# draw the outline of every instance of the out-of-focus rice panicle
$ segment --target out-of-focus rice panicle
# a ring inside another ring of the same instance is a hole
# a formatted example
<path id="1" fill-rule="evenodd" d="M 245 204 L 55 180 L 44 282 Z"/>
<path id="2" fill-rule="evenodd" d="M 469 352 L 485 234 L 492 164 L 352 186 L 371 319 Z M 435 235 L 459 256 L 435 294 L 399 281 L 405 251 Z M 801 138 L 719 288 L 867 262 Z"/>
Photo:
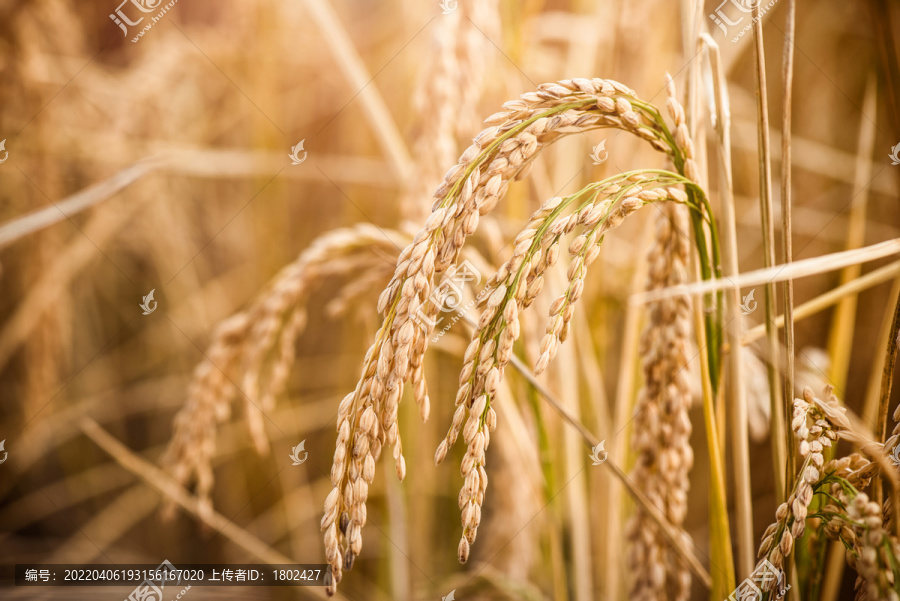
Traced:
<path id="1" fill-rule="evenodd" d="M 630 477 L 675 526 L 682 526 L 687 512 L 687 493 L 689 486 L 689 472 L 693 464 L 693 453 L 690 443 L 691 425 L 689 414 L 692 401 L 688 370 L 691 327 L 690 323 L 691 307 L 689 296 L 683 295 L 648 305 L 648 322 L 640 343 L 644 380 L 644 386 L 638 395 L 632 440 L 636 453 L 636 464 Z M 648 516 L 638 509 L 626 528 L 630 542 L 627 559 L 631 575 L 630 597 L 635 599 L 662 600 L 666 599 L 685 600 L 689 598 L 691 577 L 688 569 L 680 562 Z M 656 220 L 656 234 L 648 258 L 647 290 L 652 290 L 686 283 L 689 249 L 687 209 L 673 204 L 663 204 Z"/>
<path id="2" fill-rule="evenodd" d="M 179 484 L 186 485 L 195 477 L 198 496 L 205 507 L 211 507 L 210 496 L 213 484 L 211 462 L 216 446 L 217 425 L 230 416 L 231 403 L 236 396 L 242 400 L 249 428 L 257 450 L 262 453 L 268 451 L 268 439 L 265 429 L 265 414 L 274 408 L 276 396 L 282 392 L 294 360 L 296 340 L 306 325 L 305 302 L 311 289 L 327 277 L 348 275 L 362 269 L 381 273 L 383 282 L 387 277 L 384 260 L 370 251 L 378 250 L 389 255 L 402 236 L 398 234 L 389 235 L 372 225 L 362 224 L 355 227 L 335 230 L 318 239 L 292 263 L 279 272 L 265 291 L 246 309 L 223 321 L 216 329 L 205 359 L 195 369 L 184 406 L 175 417 L 174 433 L 162 462 Z"/>

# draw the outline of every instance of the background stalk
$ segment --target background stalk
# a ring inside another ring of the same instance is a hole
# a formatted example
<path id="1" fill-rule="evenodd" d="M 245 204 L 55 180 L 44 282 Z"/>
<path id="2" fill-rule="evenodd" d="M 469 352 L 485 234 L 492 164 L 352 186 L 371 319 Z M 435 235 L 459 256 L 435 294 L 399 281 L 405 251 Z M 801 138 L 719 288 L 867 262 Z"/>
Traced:
<path id="1" fill-rule="evenodd" d="M 775 252 L 773 212 L 771 162 L 765 57 L 760 9 L 757 3 L 753 9 L 754 51 L 757 87 L 757 112 L 760 207 L 764 264 L 767 268 L 775 265 Z M 764 285 L 764 305 L 766 329 L 766 360 L 771 412 L 771 435 L 776 497 L 781 503 L 786 497 L 784 470 L 787 458 L 786 446 L 791 443 L 784 425 L 790 421 L 790 403 L 783 402 L 779 384 L 779 351 L 775 319 L 776 313 L 774 284 L 770 282 Z"/>
<path id="2" fill-rule="evenodd" d="M 741 580 L 751 573 L 756 562 L 752 515 L 752 492 L 750 476 L 747 409 L 742 355 L 740 342 L 742 335 L 742 312 L 740 308 L 740 288 L 732 288 L 724 292 L 727 313 L 726 340 L 731 349 L 728 353 L 728 383 L 727 392 L 731 431 L 730 439 L 733 447 L 732 462 L 735 496 L 735 520 L 737 528 L 737 546 L 738 558 L 736 579 Z M 731 148 L 729 99 L 718 46 L 710 36 L 704 34 L 703 39 L 706 45 L 713 79 L 715 106 L 714 118 L 717 141 L 719 176 L 718 188 L 723 226 L 722 232 L 723 252 L 723 273 L 726 279 L 739 273 L 736 223 L 734 205 Z"/>

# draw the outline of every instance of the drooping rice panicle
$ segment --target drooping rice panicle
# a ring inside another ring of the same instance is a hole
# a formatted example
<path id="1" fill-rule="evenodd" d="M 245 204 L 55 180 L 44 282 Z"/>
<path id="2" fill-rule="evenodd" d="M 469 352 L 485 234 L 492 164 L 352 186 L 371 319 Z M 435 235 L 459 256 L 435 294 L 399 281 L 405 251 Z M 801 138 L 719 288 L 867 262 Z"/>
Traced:
<path id="1" fill-rule="evenodd" d="M 258 452 L 268 451 L 268 439 L 264 427 L 264 413 L 273 410 L 276 396 L 282 392 L 294 359 L 295 342 L 306 325 L 305 301 L 312 289 L 325 279 L 366 271 L 383 282 L 389 276 L 383 256 L 397 251 L 395 245 L 404 238 L 399 234 L 381 229 L 369 224 L 361 224 L 353 227 L 335 230 L 319 238 L 292 263 L 281 270 L 266 289 L 245 309 L 223 321 L 216 328 L 204 359 L 195 369 L 188 391 L 187 401 L 174 419 L 174 433 L 162 462 L 181 486 L 196 480 L 196 492 L 203 508 L 211 508 L 210 497 L 214 480 L 211 462 L 216 447 L 217 427 L 232 413 L 231 403 L 237 395 L 242 399 L 251 435 Z"/>
<path id="2" fill-rule="evenodd" d="M 674 185 L 687 182 L 675 174 L 645 171 L 623 174 L 590 186 L 568 197 L 550 199 L 533 214 L 529 222 L 514 240 L 512 256 L 488 282 L 481 306 L 483 310 L 464 356 L 456 400 L 457 408 L 447 435 L 436 450 L 435 461 L 441 464 L 461 431 L 467 448 L 460 470 L 465 481 L 458 500 L 462 511 L 463 534 L 459 547 L 459 560 L 466 561 L 480 522 L 481 508 L 486 487 L 485 452 L 497 423 L 496 412 L 492 406 L 501 380 L 520 332 L 519 318 L 541 291 L 544 271 L 558 261 L 560 238 L 579 227 L 581 233 L 569 244 L 569 253 L 573 258 L 568 270 L 568 284 L 565 292 L 551 306 L 547 332 L 541 344 L 541 355 L 535 370 L 538 374 L 544 370 L 561 342 L 565 340 L 576 303 L 581 295 L 588 266 L 597 258 L 604 235 L 621 224 L 627 216 L 646 204 L 666 200 L 685 203 L 688 196 Z"/>

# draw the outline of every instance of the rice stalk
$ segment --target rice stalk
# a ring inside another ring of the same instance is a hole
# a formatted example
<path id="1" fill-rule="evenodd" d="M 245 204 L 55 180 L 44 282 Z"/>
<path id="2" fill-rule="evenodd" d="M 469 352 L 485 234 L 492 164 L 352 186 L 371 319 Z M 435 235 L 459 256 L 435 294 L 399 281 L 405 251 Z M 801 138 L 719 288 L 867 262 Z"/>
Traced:
<path id="1" fill-rule="evenodd" d="M 781 194 L 782 215 L 781 252 L 781 264 L 789 264 L 793 259 L 792 198 L 792 110 L 794 46 L 796 1 L 788 0 L 782 66 L 782 82 L 783 86 L 782 113 Z M 795 390 L 794 377 L 794 288 L 792 279 L 782 283 L 782 305 L 785 319 L 784 336 L 785 357 L 784 372 L 784 399 L 791 398 Z M 788 444 L 786 450 L 786 463 L 784 471 L 785 484 L 786 488 L 793 488 L 794 468 L 796 461 L 793 445 Z M 790 579 L 796 572 L 794 558 L 788 561 L 788 568 L 785 572 Z M 795 589 L 791 594 L 791 601 L 799 601 L 799 592 Z"/>
<path id="2" fill-rule="evenodd" d="M 871 178 L 872 170 L 869 159 L 873 154 L 875 138 L 875 122 L 877 105 L 876 96 L 877 83 L 874 75 L 869 75 L 864 97 L 862 115 L 860 119 L 854 183 L 852 189 L 855 193 L 849 208 L 849 219 L 847 237 L 844 246 L 847 251 L 861 247 L 865 244 L 866 226 L 866 218 L 869 195 L 867 183 Z M 855 318 L 857 303 L 857 296 L 848 296 L 841 299 L 835 309 L 832 319 L 832 326 L 829 331 L 828 350 L 832 363 L 829 376 L 839 390 L 845 389 L 850 366 L 850 353 L 855 327 Z M 845 284 L 859 278 L 861 268 L 855 264 L 844 268 L 840 274 L 840 284 Z"/>
<path id="3" fill-rule="evenodd" d="M 764 266 L 769 268 L 775 265 L 775 251 L 772 192 L 771 157 L 769 135 L 769 121 L 764 49 L 760 8 L 758 3 L 752 7 L 757 91 L 757 113 L 760 205 Z M 774 282 L 766 282 L 764 286 L 764 306 L 767 338 L 767 370 L 771 407 L 771 440 L 775 479 L 776 498 L 780 500 L 785 498 L 787 488 L 784 473 L 788 455 L 786 449 L 788 437 L 785 427 L 790 409 L 789 404 L 782 398 L 778 382 L 779 375 L 777 365 L 779 360 L 777 334 L 774 324 L 776 314 Z"/>
<path id="4" fill-rule="evenodd" d="M 782 68 L 783 93 L 782 108 L 781 196 L 782 214 L 782 229 L 781 262 L 786 265 L 793 261 L 792 240 L 793 235 L 792 222 L 792 110 L 794 46 L 796 1 L 788 0 Z M 793 281 L 789 279 L 782 283 L 782 301 L 785 323 L 784 331 L 785 359 L 785 380 L 784 384 L 785 396 L 793 395 L 794 387 L 794 292 Z M 792 445 L 788 445 L 787 453 L 786 478 L 787 487 L 792 487 L 793 468 L 795 461 Z"/>
<path id="5" fill-rule="evenodd" d="M 717 598 L 726 596 L 735 583 L 724 474 L 724 432 L 719 435 L 719 423 L 724 416 L 722 406 L 717 414 L 714 404 L 719 389 L 720 365 L 719 367 L 722 327 L 723 299 L 721 294 L 716 294 L 714 302 L 707 296 L 702 297 L 702 302 L 693 302 L 693 315 L 697 344 L 700 349 L 700 374 L 704 421 L 710 465 L 710 484 L 709 488 L 710 522 L 709 537 L 711 552 L 720 562 L 712 572 L 711 597 Z M 693 159 L 692 142 L 688 133 L 685 113 L 677 101 L 673 80 L 669 75 L 666 88 L 669 112 L 676 124 L 685 148 L 685 167 L 690 165 L 692 173 L 698 171 Z M 705 258 L 707 253 L 705 236 L 700 235 L 699 212 L 690 212 L 697 248 L 693 267 L 701 279 L 708 280 L 714 277 Z M 721 277 L 719 247 L 715 229 L 710 228 L 710 239 L 716 275 Z M 695 91 L 689 98 L 695 103 L 699 102 Z M 699 173 L 695 173 L 693 179 L 699 178 Z"/>

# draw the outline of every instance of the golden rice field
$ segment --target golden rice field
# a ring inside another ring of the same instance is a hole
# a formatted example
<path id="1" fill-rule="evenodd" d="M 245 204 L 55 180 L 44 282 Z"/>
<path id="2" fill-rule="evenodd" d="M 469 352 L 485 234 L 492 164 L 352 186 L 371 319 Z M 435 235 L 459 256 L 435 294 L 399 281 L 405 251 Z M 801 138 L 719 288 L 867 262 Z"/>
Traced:
<path id="1" fill-rule="evenodd" d="M 564 1 L 430 0 L 165 1 L 0 0 L 0 599 L 19 600 L 340 599 L 354 601 L 829 601 L 900 600 L 900 395 L 894 385 L 900 329 L 900 7 L 887 0 Z"/>

